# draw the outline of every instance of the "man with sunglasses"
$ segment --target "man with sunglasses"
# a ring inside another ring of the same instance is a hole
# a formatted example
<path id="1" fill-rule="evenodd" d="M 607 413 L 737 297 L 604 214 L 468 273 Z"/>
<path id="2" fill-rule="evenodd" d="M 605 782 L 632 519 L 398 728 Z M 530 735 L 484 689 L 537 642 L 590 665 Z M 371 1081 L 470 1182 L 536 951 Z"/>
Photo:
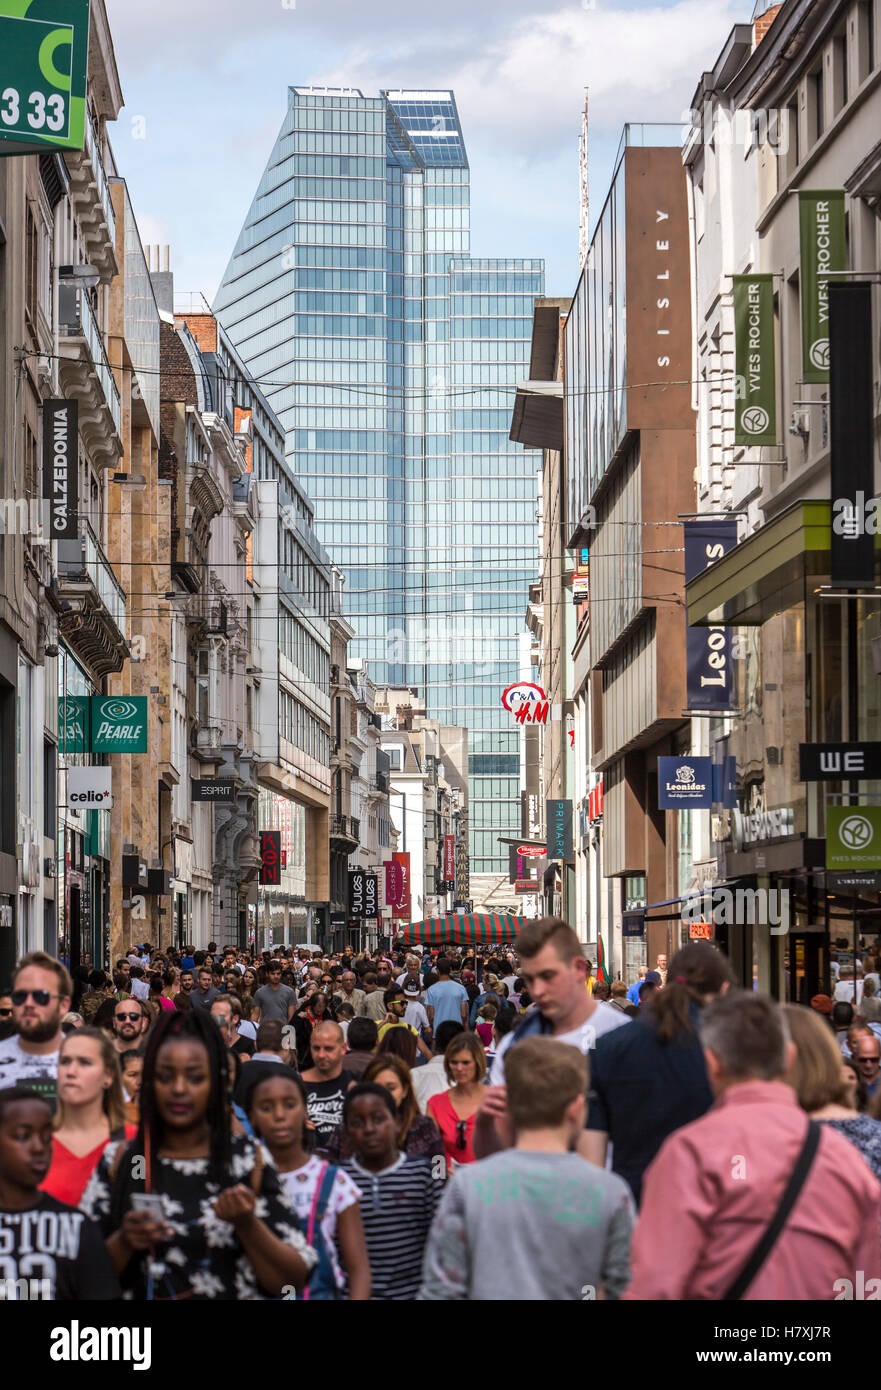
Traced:
<path id="1" fill-rule="evenodd" d="M 130 998 L 119 1002 L 115 1006 L 112 1021 L 113 1042 L 118 1055 L 137 1048 L 148 1028 L 150 1020 L 149 1014 L 141 1000 Z"/>
<path id="2" fill-rule="evenodd" d="M 63 1037 L 61 1021 L 70 1010 L 72 985 L 69 974 L 61 963 L 43 952 L 34 952 L 22 957 L 13 975 L 11 995 L 12 1019 L 17 1029 L 16 1035 L 0 1043 L 0 1090 L 17 1085 L 23 1085 L 45 1097 L 54 1108 L 59 1051 Z"/>
<path id="3" fill-rule="evenodd" d="M 13 1009 L 10 991 L 7 990 L 0 992 L 0 1042 L 15 1034 L 16 1029 L 13 1020 Z"/>

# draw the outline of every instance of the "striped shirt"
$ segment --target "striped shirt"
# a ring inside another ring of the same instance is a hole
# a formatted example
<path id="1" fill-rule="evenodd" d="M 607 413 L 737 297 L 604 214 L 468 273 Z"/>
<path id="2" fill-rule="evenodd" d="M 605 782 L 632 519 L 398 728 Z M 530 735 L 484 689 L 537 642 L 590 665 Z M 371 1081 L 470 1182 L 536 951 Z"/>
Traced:
<path id="1" fill-rule="evenodd" d="M 432 1221 L 443 1191 L 444 1178 L 433 1177 L 431 1164 L 428 1159 L 401 1154 L 393 1165 L 377 1173 L 367 1170 L 354 1157 L 339 1164 L 361 1191 L 361 1209 L 372 1278 L 371 1300 L 414 1301 L 420 1288 L 423 1257 Z"/>

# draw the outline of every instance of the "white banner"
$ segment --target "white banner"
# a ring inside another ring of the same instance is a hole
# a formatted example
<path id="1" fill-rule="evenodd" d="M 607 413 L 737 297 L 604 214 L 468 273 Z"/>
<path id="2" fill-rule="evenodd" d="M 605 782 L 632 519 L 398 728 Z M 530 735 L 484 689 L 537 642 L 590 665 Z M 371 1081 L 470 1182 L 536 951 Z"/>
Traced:
<path id="1" fill-rule="evenodd" d="M 80 766 L 68 768 L 68 807 L 73 810 L 86 810 L 107 809 L 112 807 L 112 769 L 107 766 Z"/>

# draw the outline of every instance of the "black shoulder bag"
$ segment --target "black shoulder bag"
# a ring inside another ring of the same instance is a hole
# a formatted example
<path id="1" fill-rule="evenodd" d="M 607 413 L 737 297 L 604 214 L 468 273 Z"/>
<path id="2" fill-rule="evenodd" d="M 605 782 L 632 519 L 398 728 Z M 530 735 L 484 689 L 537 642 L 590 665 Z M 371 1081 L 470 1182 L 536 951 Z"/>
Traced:
<path id="1" fill-rule="evenodd" d="M 741 1299 L 766 1261 L 778 1239 L 809 1174 L 818 1148 L 820 1136 L 820 1124 L 810 1119 L 805 1139 L 794 1168 L 773 1218 L 740 1273 L 722 1296 L 722 1301 L 736 1301 Z"/>

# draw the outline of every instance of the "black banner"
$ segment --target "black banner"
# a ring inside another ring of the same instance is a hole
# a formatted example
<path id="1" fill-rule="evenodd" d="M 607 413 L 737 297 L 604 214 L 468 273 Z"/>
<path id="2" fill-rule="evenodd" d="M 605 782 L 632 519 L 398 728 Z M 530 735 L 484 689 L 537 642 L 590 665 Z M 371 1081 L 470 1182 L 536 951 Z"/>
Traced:
<path id="1" fill-rule="evenodd" d="M 281 830 L 266 830 L 260 832 L 260 842 L 261 864 L 259 879 L 259 884 L 271 886 L 280 884 L 281 858 Z"/>
<path id="2" fill-rule="evenodd" d="M 43 497 L 50 502 L 49 540 L 76 539 L 78 535 L 78 404 L 75 400 L 49 399 L 43 402 L 42 413 L 43 439 Z"/>
<path id="3" fill-rule="evenodd" d="M 546 800 L 547 847 L 547 860 L 570 860 L 574 858 L 573 832 L 573 809 L 571 800 Z"/>
<path id="4" fill-rule="evenodd" d="M 368 919 L 378 917 L 378 885 L 377 874 L 364 874 L 364 907 L 363 916 Z"/>
<path id="5" fill-rule="evenodd" d="M 881 742 L 862 742 L 840 743 L 830 743 L 799 744 L 799 777 L 801 781 L 811 781 L 874 780 L 881 779 Z"/>
<path id="6" fill-rule="evenodd" d="M 208 802 L 235 802 L 235 779 L 209 779 L 205 780 L 191 779 L 191 792 L 193 801 Z"/>
<path id="7" fill-rule="evenodd" d="M 874 583 L 874 533 L 867 524 L 867 507 L 874 497 L 872 341 L 870 284 L 864 282 L 842 283 L 828 282 L 829 327 L 830 487 L 832 502 L 832 523 L 830 575 L 832 587 L 851 588 L 871 587 Z"/>
<path id="8" fill-rule="evenodd" d="M 366 909 L 366 902 L 367 892 L 366 881 L 368 877 L 363 870 L 357 869 L 348 872 L 348 913 L 350 918 L 362 918 L 368 915 Z"/>
<path id="9" fill-rule="evenodd" d="M 686 633 L 686 703 L 689 710 L 726 710 L 731 708 L 732 691 L 730 630 L 722 626 L 688 626 Z M 697 577 L 737 544 L 737 521 L 730 518 L 692 520 L 683 522 L 685 583 Z"/>

